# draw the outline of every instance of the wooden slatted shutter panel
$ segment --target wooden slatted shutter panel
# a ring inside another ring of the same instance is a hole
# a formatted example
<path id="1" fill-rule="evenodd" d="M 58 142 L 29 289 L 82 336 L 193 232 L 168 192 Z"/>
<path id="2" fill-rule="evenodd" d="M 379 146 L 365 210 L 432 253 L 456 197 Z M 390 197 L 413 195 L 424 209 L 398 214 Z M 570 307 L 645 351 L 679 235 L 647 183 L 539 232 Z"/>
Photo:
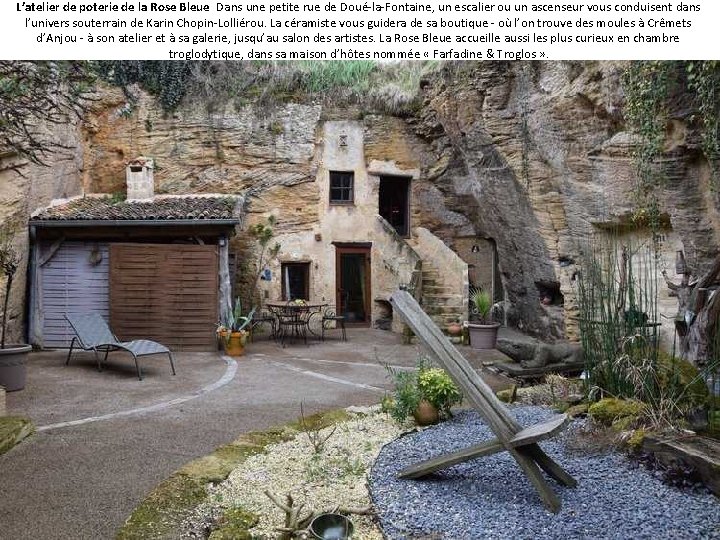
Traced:
<path id="1" fill-rule="evenodd" d="M 105 320 L 109 319 L 108 297 L 109 254 L 107 244 L 87 242 L 64 242 L 49 260 L 39 270 L 40 288 L 42 299 L 42 318 L 43 346 L 47 348 L 60 348 L 69 347 L 74 334 L 64 317 L 64 313 L 99 313 Z M 50 243 L 41 243 L 41 254 L 50 250 Z"/>
<path id="2" fill-rule="evenodd" d="M 112 329 L 121 340 L 142 339 L 153 339 L 175 350 L 216 350 L 216 340 L 214 331 L 218 318 L 218 255 L 216 246 L 128 244 L 112 244 L 110 250 L 110 318 Z"/>

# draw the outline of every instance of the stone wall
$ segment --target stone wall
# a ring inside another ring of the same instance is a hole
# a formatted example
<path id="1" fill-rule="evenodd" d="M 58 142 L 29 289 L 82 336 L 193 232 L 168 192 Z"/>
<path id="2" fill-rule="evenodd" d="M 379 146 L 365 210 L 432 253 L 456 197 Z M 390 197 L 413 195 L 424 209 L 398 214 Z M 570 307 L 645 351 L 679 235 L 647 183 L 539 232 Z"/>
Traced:
<path id="1" fill-rule="evenodd" d="M 0 154 L 0 224 L 8 227 L 13 233 L 12 243 L 22 255 L 21 263 L 13 282 L 9 304 L 7 341 L 12 342 L 21 342 L 25 340 L 26 310 L 27 264 L 29 251 L 29 232 L 27 226 L 28 219 L 35 210 L 48 206 L 53 200 L 76 196 L 82 193 L 83 152 L 82 145 L 83 136 L 76 123 L 70 121 L 65 125 L 58 125 L 47 127 L 46 136 L 65 148 L 45 156 L 45 165 L 34 164 L 11 154 Z M 0 302 L 4 301 L 5 282 L 4 277 L 0 277 Z"/>
<path id="2" fill-rule="evenodd" d="M 415 131 L 434 151 L 437 165 L 426 174 L 441 195 L 445 208 L 454 214 L 435 222 L 456 220 L 458 214 L 468 219 L 476 234 L 496 241 L 503 284 L 512 305 L 509 319 L 512 325 L 545 338 L 577 337 L 573 279 L 582 247 L 594 234 L 628 222 L 633 210 L 634 169 L 631 156 L 636 140 L 624 130 L 620 78 L 625 65 L 618 62 L 485 62 L 448 66 L 425 83 L 425 104 Z M 718 252 L 719 223 L 716 197 L 709 188 L 709 170 L 697 147 L 697 138 L 678 116 L 669 125 L 663 166 L 668 180 L 661 196 L 670 224 L 668 247 L 685 249 L 690 266 L 700 274 Z M 564 297 L 564 305 L 542 305 L 544 291 L 556 288 Z M 661 302 L 666 317 L 676 313 L 671 301 Z M 447 233 L 462 237 L 461 226 Z M 427 228 L 444 230 L 438 222 Z"/>
<path id="3" fill-rule="evenodd" d="M 582 246 L 593 234 L 627 222 L 632 211 L 633 166 L 631 156 L 635 141 L 624 129 L 620 78 L 625 64 L 618 62 L 468 62 L 446 65 L 422 82 L 423 105 L 413 118 L 397 118 L 305 102 L 265 108 L 248 105 L 209 113 L 201 103 L 191 104 L 174 114 L 164 115 L 150 97 L 141 93 L 137 106 L 128 113 L 122 91 L 104 88 L 81 130 L 74 125 L 60 126 L 53 134 L 73 149 L 51 157 L 48 168 L 26 165 L 21 176 L 8 170 L 12 157 L 0 160 L 0 220 L 24 221 L 34 208 L 48 204 L 52 199 L 86 193 L 125 192 L 125 163 L 143 154 L 155 159 L 155 193 L 249 193 L 246 225 L 275 214 L 282 260 L 309 259 L 323 276 L 334 266 L 332 251 L 325 247 L 332 241 L 365 241 L 377 234 L 376 201 L 380 174 L 397 174 L 411 177 L 412 227 L 424 227 L 451 246 L 460 238 L 487 238 L 496 243 L 502 284 L 510 304 L 508 323 L 523 330 L 547 338 L 577 337 L 573 281 Z M 710 171 L 698 148 L 698 139 L 680 114 L 669 124 L 664 163 L 667 180 L 661 201 L 670 223 L 668 247 L 685 249 L 690 267 L 700 274 L 719 250 L 720 224 L 716 194 L 709 189 Z M 327 199 L 327 170 L 351 167 L 356 171 L 362 203 L 355 208 L 330 208 Z M 20 281 L 13 293 L 11 316 L 14 335 L 20 337 L 25 287 Z M 345 129 L 360 153 L 344 155 L 334 144 Z M 313 294 L 326 301 L 334 300 L 334 285 L 319 279 Z M 544 306 L 542 299 L 550 289 L 565 301 Z M 16 242 L 26 250 L 27 235 L 20 224 Z M 236 249 L 252 247 L 245 237 L 232 241 Z M 240 267 L 252 267 L 251 253 L 238 262 Z M 663 307 L 674 315 L 670 300 Z"/>
<path id="4" fill-rule="evenodd" d="M 283 263 L 310 262 L 310 301 L 336 304 L 336 243 L 372 243 L 371 257 L 371 302 L 372 320 L 385 317 L 390 294 L 401 284 L 408 282 L 419 258 L 406 243 L 378 219 L 378 202 L 379 174 L 418 175 L 418 169 L 401 169 L 395 160 L 386 161 L 368 160 L 365 154 L 365 130 L 362 123 L 352 120 L 329 120 L 321 123 L 318 134 L 317 174 L 313 185 L 316 196 L 309 199 L 297 198 L 293 204 L 317 217 L 303 230 L 283 228 L 283 224 L 287 218 L 287 205 L 267 191 L 262 198 L 266 203 L 264 216 L 271 214 L 276 216 L 278 223 L 276 240 L 282 246 L 277 258 L 269 265 L 272 279 L 261 283 L 265 298 L 278 299 L 282 296 L 281 267 Z M 329 183 L 330 171 L 354 171 L 354 201 L 351 205 L 332 204 L 329 199 Z M 409 166 L 409 161 L 402 161 L 403 165 Z M 271 199 L 277 206 L 270 206 Z"/>

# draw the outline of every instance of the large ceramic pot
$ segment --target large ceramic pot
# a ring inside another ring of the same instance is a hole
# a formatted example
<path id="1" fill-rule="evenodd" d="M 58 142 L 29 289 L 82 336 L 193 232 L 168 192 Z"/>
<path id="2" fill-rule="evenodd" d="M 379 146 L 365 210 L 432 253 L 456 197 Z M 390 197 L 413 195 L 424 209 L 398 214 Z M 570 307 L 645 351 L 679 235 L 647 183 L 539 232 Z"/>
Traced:
<path id="1" fill-rule="evenodd" d="M 21 390 L 25 387 L 26 381 L 26 359 L 28 354 L 31 350 L 31 346 L 22 344 L 11 344 L 0 350 L 0 386 L 3 386 L 7 392 Z"/>
<path id="2" fill-rule="evenodd" d="M 498 323 L 483 324 L 475 323 L 468 323 L 468 329 L 470 340 L 470 346 L 474 349 L 483 350 L 494 349 L 496 344 L 498 331 L 500 324 Z"/>
<path id="3" fill-rule="evenodd" d="M 232 332 L 229 337 L 230 338 L 225 338 L 225 351 L 227 355 L 235 357 L 244 356 L 244 347 L 246 339 L 246 332 Z"/>
<path id="4" fill-rule="evenodd" d="M 417 424 L 421 426 L 425 426 L 435 424 L 439 421 L 439 410 L 427 400 L 422 399 L 413 413 L 413 416 Z"/>

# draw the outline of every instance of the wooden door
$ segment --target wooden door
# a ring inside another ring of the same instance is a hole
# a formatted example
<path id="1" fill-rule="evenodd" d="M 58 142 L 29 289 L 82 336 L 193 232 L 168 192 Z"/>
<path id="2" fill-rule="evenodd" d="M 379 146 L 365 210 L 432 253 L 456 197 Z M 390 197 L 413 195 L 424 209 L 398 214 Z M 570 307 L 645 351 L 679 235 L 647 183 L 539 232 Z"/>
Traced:
<path id="1" fill-rule="evenodd" d="M 347 324 L 369 325 L 371 321 L 371 264 L 370 246 L 337 245 L 336 250 L 336 304 L 338 314 L 345 315 Z"/>
<path id="2" fill-rule="evenodd" d="M 41 254 L 51 257 L 39 268 L 43 345 L 47 348 L 60 348 L 69 347 L 74 333 L 65 319 L 65 313 L 74 314 L 97 313 L 108 321 L 108 275 L 108 244 L 91 242 L 63 242 L 51 256 L 50 252 L 53 248 L 51 243 L 43 242 L 39 247 Z"/>
<path id="3" fill-rule="evenodd" d="M 110 250 L 110 319 L 113 330 L 121 340 L 150 339 L 164 344 L 173 350 L 216 350 L 215 326 L 218 320 L 218 255 L 216 246 L 135 244 L 112 244 Z"/>

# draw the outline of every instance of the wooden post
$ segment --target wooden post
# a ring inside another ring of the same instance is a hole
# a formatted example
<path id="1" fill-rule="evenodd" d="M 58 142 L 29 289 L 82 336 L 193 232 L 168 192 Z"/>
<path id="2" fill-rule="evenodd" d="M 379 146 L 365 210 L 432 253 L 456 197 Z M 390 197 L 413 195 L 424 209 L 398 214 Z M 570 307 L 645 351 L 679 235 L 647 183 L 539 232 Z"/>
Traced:
<path id="1" fill-rule="evenodd" d="M 227 321 L 232 310 L 232 284 L 230 283 L 229 262 L 229 243 L 227 237 L 223 236 L 218 240 L 219 256 L 219 311 L 220 321 Z"/>

